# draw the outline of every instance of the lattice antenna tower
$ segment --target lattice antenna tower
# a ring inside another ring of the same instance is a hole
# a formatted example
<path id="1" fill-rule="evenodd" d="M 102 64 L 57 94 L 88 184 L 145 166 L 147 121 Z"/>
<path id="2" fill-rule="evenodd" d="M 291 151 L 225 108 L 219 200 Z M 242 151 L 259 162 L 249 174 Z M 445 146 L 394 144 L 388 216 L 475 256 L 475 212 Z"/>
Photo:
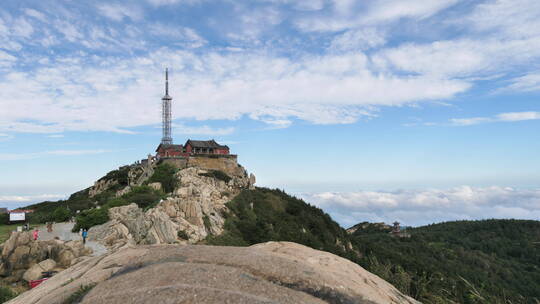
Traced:
<path id="1" fill-rule="evenodd" d="M 171 131 L 171 104 L 172 98 L 169 94 L 168 89 L 168 69 L 166 69 L 165 74 L 166 81 L 165 84 L 165 95 L 162 99 L 162 137 L 161 144 L 171 144 L 173 143 Z"/>

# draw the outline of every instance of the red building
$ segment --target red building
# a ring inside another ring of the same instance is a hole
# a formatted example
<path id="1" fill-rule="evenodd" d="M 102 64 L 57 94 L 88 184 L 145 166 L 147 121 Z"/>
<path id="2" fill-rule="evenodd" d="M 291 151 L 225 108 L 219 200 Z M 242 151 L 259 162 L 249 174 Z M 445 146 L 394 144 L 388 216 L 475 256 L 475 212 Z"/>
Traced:
<path id="1" fill-rule="evenodd" d="M 156 148 L 157 156 L 160 158 L 178 157 L 185 156 L 184 150 L 182 145 L 166 144 L 161 144 Z"/>
<path id="2" fill-rule="evenodd" d="M 228 146 L 218 144 L 214 139 L 206 141 L 194 140 L 187 140 L 184 145 L 160 144 L 156 150 L 158 158 L 188 157 L 191 155 L 205 155 L 209 154 L 216 155 L 229 155 L 230 151 Z"/>

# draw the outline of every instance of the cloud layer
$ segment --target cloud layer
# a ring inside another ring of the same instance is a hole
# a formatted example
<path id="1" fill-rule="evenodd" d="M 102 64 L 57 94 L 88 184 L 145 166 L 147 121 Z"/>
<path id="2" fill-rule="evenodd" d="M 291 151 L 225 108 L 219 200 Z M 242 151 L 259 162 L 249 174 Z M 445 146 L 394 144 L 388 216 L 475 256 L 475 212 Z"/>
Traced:
<path id="1" fill-rule="evenodd" d="M 536 0 L 497 0 L 474 4 L 458 0 L 408 1 L 405 6 L 402 1 L 308 1 L 264 0 L 253 3 L 223 2 L 221 11 L 200 15 L 200 20 L 181 21 L 209 5 L 208 1 L 188 0 L 148 0 L 127 5 L 102 1 L 87 3 L 67 3 L 56 1 L 47 6 L 22 2 L 21 7 L 0 10 L 0 101 L 4 107 L 0 114 L 0 132 L 59 133 L 65 131 L 98 131 L 129 132 L 130 128 L 159 123 L 159 98 L 162 93 L 162 69 L 167 66 L 172 68 L 171 84 L 175 117 L 182 119 L 211 120 L 218 119 L 234 120 L 246 117 L 274 126 L 287 127 L 297 119 L 317 124 L 353 123 L 362 117 L 369 117 L 382 107 L 392 107 L 446 100 L 473 89 L 480 79 L 501 79 L 499 89 L 528 92 L 539 90 L 538 76 L 534 68 L 540 61 L 540 12 Z M 166 22 L 156 17 L 163 14 L 174 16 Z"/>
<path id="2" fill-rule="evenodd" d="M 406 190 L 383 192 L 385 191 L 365 191 L 342 193 L 330 192 L 301 194 L 305 200 L 322 208 L 329 213 L 343 226 L 348 227 L 363 221 L 390 223 L 397 220 L 404 225 L 416 226 L 452 220 L 467 220 L 497 218 L 508 218 L 540 220 L 540 189 L 532 189 L 528 190 L 494 186 L 492 187 L 478 188 L 467 186 L 463 186 L 444 190 Z"/>
<path id="3" fill-rule="evenodd" d="M 65 195 L 53 194 L 42 194 L 40 195 L 14 196 L 0 195 L 0 205 L 3 207 L 10 209 L 10 210 L 29 205 L 29 204 L 46 201 L 54 201 L 59 200 L 65 198 Z"/>

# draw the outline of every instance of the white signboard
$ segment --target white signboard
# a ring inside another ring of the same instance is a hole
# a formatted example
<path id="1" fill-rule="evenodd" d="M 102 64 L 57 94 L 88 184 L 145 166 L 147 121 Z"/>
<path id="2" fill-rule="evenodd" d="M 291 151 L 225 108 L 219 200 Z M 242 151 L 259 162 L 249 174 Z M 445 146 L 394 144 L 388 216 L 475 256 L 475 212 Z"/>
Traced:
<path id="1" fill-rule="evenodd" d="M 25 221 L 25 213 L 23 212 L 12 212 L 8 215 L 10 216 L 10 221 Z"/>

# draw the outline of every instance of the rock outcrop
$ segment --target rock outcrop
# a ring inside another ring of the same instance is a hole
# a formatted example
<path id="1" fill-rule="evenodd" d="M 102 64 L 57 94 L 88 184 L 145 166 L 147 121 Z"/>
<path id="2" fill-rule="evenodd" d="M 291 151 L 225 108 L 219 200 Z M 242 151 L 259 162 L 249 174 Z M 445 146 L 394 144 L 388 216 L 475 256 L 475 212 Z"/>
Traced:
<path id="1" fill-rule="evenodd" d="M 353 303 L 410 304 L 418 302 L 402 294 L 390 284 L 356 264 L 332 254 L 312 249 L 298 244 L 285 242 L 269 242 L 248 247 L 220 247 L 197 245 L 159 245 L 126 247 L 100 257 L 90 257 L 51 278 L 37 287 L 8 302 L 10 304 L 48 304 L 63 303 L 70 295 L 84 287 L 91 289 L 82 299 L 81 303 L 256 303 Z"/>
<path id="2" fill-rule="evenodd" d="M 191 167 L 179 171 L 176 175 L 179 185 L 171 196 L 161 202 L 154 208 L 144 211 L 135 204 L 109 209 L 109 215 L 110 221 L 100 226 L 92 227 L 89 231 L 89 239 L 99 241 L 110 247 L 120 247 L 127 243 L 138 244 L 194 243 L 204 239 L 210 234 L 217 235 L 223 231 L 223 225 L 225 221 L 224 215 L 227 210 L 225 204 L 236 196 L 242 189 L 246 189 L 253 185 L 245 173 L 229 176 L 230 179 L 216 177 L 211 171 L 195 167 Z M 157 183 L 152 187 L 158 187 Z"/>
<path id="3" fill-rule="evenodd" d="M 118 181 L 113 179 L 101 179 L 97 181 L 96 181 L 92 187 L 90 187 L 89 192 L 89 197 L 93 197 L 97 195 L 118 184 Z"/>
<path id="4" fill-rule="evenodd" d="M 73 260 L 82 256 L 88 255 L 92 253 L 91 249 L 84 247 L 81 241 L 70 241 L 66 242 L 58 240 L 42 241 L 34 241 L 30 232 L 13 232 L 9 239 L 4 243 L 1 257 L 0 270 L 0 276 L 5 278 L 9 282 L 16 282 L 22 279 L 27 281 L 41 278 L 41 272 L 55 269 L 60 270 L 67 268 L 71 265 Z"/>

